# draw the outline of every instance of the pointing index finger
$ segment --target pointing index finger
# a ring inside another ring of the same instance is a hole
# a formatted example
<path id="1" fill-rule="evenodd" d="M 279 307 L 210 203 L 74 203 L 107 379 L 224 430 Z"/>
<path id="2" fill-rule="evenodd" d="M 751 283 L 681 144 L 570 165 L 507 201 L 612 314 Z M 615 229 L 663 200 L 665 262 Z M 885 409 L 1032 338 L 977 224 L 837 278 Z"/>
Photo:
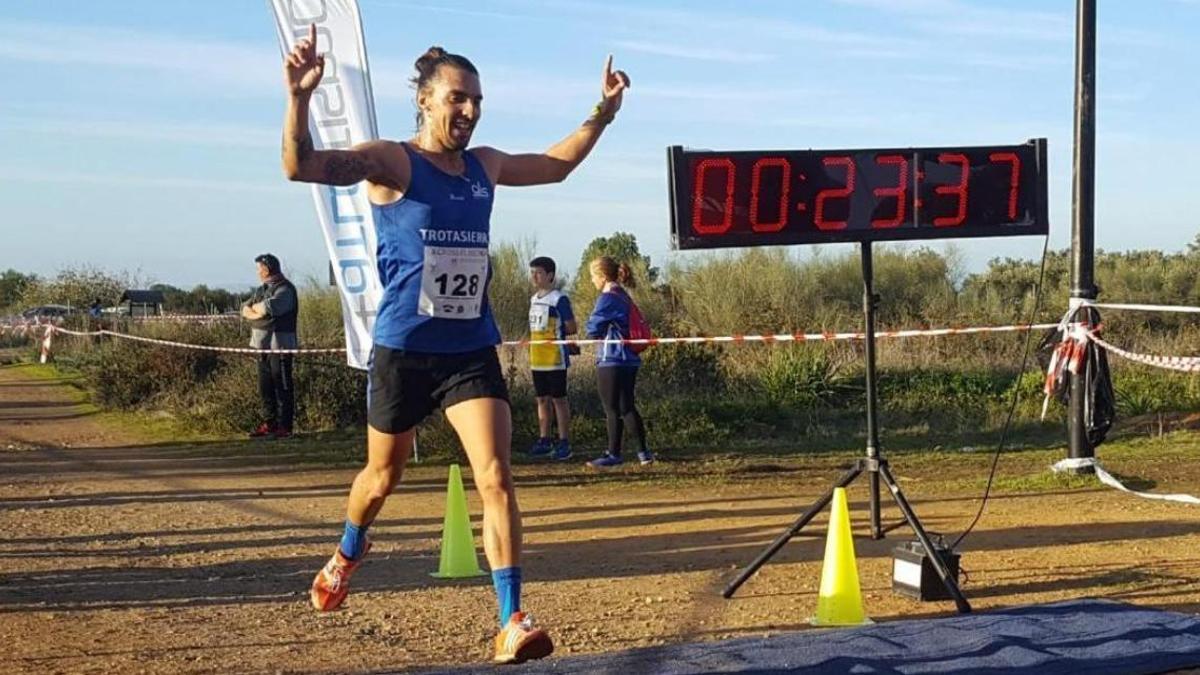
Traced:
<path id="1" fill-rule="evenodd" d="M 604 77 L 606 83 L 611 75 L 612 69 L 612 64 L 613 58 L 612 54 L 608 54 L 605 64 L 604 69 Z"/>
<path id="2" fill-rule="evenodd" d="M 309 43 L 310 55 L 315 57 L 317 52 L 316 51 L 317 33 L 315 23 L 310 23 L 309 34 L 308 39 Z"/>

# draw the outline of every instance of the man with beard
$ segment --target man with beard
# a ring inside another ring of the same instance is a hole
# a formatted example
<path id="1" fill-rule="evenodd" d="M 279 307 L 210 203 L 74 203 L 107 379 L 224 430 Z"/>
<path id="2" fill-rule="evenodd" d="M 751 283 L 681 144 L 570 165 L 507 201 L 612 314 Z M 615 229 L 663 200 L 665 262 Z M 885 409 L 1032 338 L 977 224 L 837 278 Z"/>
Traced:
<path id="1" fill-rule="evenodd" d="M 495 639 L 495 661 L 516 662 L 545 657 L 554 650 L 550 639 L 520 607 L 522 524 L 510 470 L 511 410 L 495 347 L 501 339 L 486 294 L 491 275 L 488 253 L 491 210 L 495 186 L 540 185 L 562 181 L 587 156 L 620 107 L 629 79 L 622 71 L 613 71 L 611 55 L 604 65 L 600 102 L 578 128 L 543 153 L 511 154 L 487 146 L 467 147 L 481 114 L 482 90 L 477 70 L 467 58 L 433 46 L 415 62 L 417 133 L 407 141 L 374 140 L 347 150 L 315 150 L 308 126 L 309 101 L 323 74 L 324 57 L 316 53 L 316 27 L 284 58 L 288 105 L 284 123 L 283 168 L 289 180 L 348 186 L 365 180 L 378 234 L 377 267 L 384 292 L 377 316 L 369 375 L 367 463 L 351 485 L 343 537 L 333 557 L 314 580 L 310 598 L 319 611 L 335 610 L 346 597 L 349 578 L 371 546 L 366 531 L 400 478 L 412 448 L 415 426 L 439 406 L 462 441 L 483 505 L 483 539 L 499 603 L 500 632 Z"/>

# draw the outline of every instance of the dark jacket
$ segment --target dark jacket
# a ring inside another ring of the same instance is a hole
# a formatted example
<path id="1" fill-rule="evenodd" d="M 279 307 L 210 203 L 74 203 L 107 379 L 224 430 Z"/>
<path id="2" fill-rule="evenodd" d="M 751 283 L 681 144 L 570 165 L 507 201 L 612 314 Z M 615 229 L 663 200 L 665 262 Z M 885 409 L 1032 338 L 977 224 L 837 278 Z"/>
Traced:
<path id="1" fill-rule="evenodd" d="M 296 337 L 298 318 L 298 294 L 294 285 L 282 275 L 278 274 L 268 278 L 266 282 L 255 290 L 244 305 L 264 304 L 265 317 L 249 321 L 252 331 L 251 345 L 260 348 L 294 348 L 296 344 Z"/>

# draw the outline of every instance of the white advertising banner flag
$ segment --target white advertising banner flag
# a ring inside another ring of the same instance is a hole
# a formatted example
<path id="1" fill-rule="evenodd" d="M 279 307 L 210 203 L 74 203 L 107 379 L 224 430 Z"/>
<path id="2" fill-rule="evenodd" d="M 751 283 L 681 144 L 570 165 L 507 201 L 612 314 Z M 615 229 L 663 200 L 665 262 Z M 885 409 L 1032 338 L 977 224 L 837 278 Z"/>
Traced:
<path id="1" fill-rule="evenodd" d="M 282 54 L 288 53 L 299 39 L 307 37 L 311 23 L 316 25 L 318 52 L 326 55 L 323 80 L 312 96 L 310 108 L 310 128 L 316 149 L 343 149 L 379 137 L 361 21 L 356 0 L 268 0 L 275 17 Z M 364 182 L 351 186 L 312 185 L 312 192 L 341 299 L 345 331 L 348 364 L 366 370 L 370 356 L 374 323 L 382 293 L 376 268 L 376 233 Z"/>

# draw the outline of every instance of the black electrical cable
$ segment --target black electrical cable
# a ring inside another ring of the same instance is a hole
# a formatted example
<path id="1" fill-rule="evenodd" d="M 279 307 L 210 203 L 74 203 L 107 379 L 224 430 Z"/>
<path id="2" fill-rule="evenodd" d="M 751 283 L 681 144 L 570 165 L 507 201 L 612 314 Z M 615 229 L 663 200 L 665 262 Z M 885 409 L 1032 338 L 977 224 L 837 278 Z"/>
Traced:
<path id="1" fill-rule="evenodd" d="M 1008 412 L 1002 429 L 1000 439 L 994 453 L 984 493 L 978 510 L 969 526 L 963 531 L 950 547 L 951 551 L 955 550 L 973 529 L 980 519 L 986 506 L 994 480 L 999 458 L 1005 446 L 1016 408 L 1019 403 L 1021 389 L 1020 382 L 1028 365 L 1029 347 L 1033 337 L 1033 332 L 1031 328 L 1026 335 L 1022 357 Z M 1049 245 L 1049 236 L 1045 235 L 1038 279 L 1035 289 L 1035 301 L 1026 325 L 1032 325 L 1036 319 L 1041 306 L 1043 286 Z"/>

